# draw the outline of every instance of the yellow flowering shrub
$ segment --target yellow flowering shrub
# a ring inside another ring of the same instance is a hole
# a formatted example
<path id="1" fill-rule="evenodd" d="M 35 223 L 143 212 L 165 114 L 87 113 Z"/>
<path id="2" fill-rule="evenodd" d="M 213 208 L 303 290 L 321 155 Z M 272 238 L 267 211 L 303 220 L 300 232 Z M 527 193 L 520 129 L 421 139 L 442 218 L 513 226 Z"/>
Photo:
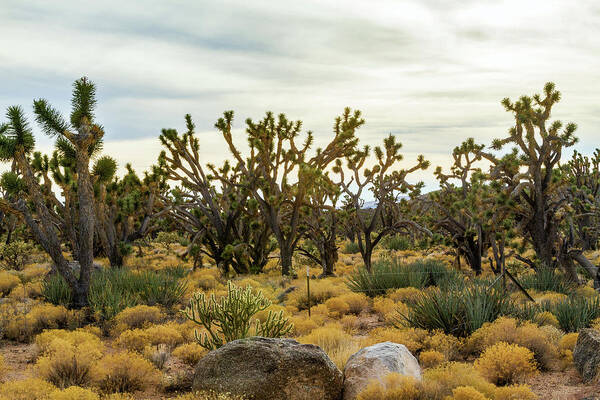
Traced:
<path id="1" fill-rule="evenodd" d="M 342 370 L 348 358 L 353 354 L 360 349 L 360 344 L 356 341 L 337 324 L 331 324 L 312 330 L 309 334 L 298 338 L 299 343 L 314 344 L 322 348 L 337 366 Z"/>
<path id="2" fill-rule="evenodd" d="M 121 333 L 115 342 L 116 345 L 133 351 L 142 352 L 146 346 L 164 344 L 171 348 L 183 343 L 185 340 L 179 328 L 176 323 L 168 323 L 161 325 L 154 325 L 144 329 L 135 329 L 127 330 Z"/>
<path id="3" fill-rule="evenodd" d="M 323 303 L 327 300 L 333 297 L 338 296 L 345 292 L 350 291 L 345 287 L 334 283 L 330 277 L 326 279 L 316 280 L 311 280 L 310 287 L 310 294 L 311 306 Z M 308 301 L 306 285 L 302 285 L 301 287 L 288 295 L 287 304 L 295 306 L 300 310 L 304 310 L 308 308 Z"/>
<path id="4" fill-rule="evenodd" d="M 17 275 L 6 271 L 0 271 L 0 293 L 1 297 L 5 297 L 16 287 L 22 282 Z"/>
<path id="5" fill-rule="evenodd" d="M 293 329 L 292 332 L 296 335 L 305 335 L 309 333 L 314 329 L 321 325 L 323 321 L 322 318 L 317 319 L 313 317 L 309 319 L 306 315 L 302 314 L 302 315 L 293 316 L 289 319 L 293 325 Z"/>
<path id="6" fill-rule="evenodd" d="M 92 364 L 102 356 L 103 346 L 98 337 L 86 332 L 71 332 L 59 330 L 44 332 L 36 338 L 36 343 L 42 354 L 38 359 L 34 367 L 35 373 L 40 377 L 52 383 L 59 388 L 65 388 L 71 386 L 80 386 L 89 384 L 91 379 L 90 374 Z"/>
<path id="7" fill-rule="evenodd" d="M 144 328 L 152 324 L 155 324 L 165 319 L 166 315 L 160 308 L 156 306 L 138 305 L 138 306 L 127 308 L 125 309 L 115 316 L 114 321 L 114 326 L 112 330 L 113 335 L 117 336 L 122 332 L 128 329 Z"/>
<path id="8" fill-rule="evenodd" d="M 446 360 L 451 361 L 455 360 L 458 356 L 462 347 L 462 343 L 459 339 L 452 335 L 448 335 L 441 331 L 435 331 L 425 338 L 424 343 L 424 348 L 428 350 L 433 350 L 441 352 L 444 356 Z"/>
<path id="9" fill-rule="evenodd" d="M 29 379 L 17 380 L 13 380 L 0 384 L 0 398 L 14 400 L 43 400 L 48 399 L 48 394 L 55 390 L 55 387 L 50 383 L 37 378 L 27 378 Z"/>
<path id="10" fill-rule="evenodd" d="M 416 354 L 424 348 L 424 344 L 429 334 L 426 330 L 414 328 L 400 329 L 388 327 L 379 327 L 381 328 L 376 328 L 368 332 L 369 336 L 362 341 L 362 346 L 364 347 L 383 342 L 389 341 L 405 345 L 411 353 Z"/>
<path id="11" fill-rule="evenodd" d="M 383 378 L 382 381 L 376 379 L 370 382 L 365 389 L 360 392 L 357 397 L 357 400 L 417 400 L 421 398 L 421 384 L 414 377 L 402 375 L 397 373 L 390 373 Z"/>
<path id="12" fill-rule="evenodd" d="M 558 328 L 560 327 L 558 319 L 552 313 L 548 311 L 544 311 L 539 313 L 534 316 L 534 320 L 537 324 L 541 326 L 548 325 Z"/>
<path id="13" fill-rule="evenodd" d="M 537 400 L 538 396 L 532 392 L 530 388 L 526 385 L 513 385 L 511 386 L 498 387 L 495 392 L 494 400 Z"/>
<path id="14" fill-rule="evenodd" d="M 521 323 L 513 318 L 502 317 L 493 322 L 485 324 L 471 335 L 467 340 L 466 347 L 469 352 L 476 354 L 497 343 L 502 342 L 519 345 L 525 347 L 533 352 L 536 360 L 542 369 L 553 369 L 558 359 L 558 337 L 553 333 L 557 330 L 551 326 L 540 327 L 535 324 L 528 322 Z"/>
<path id="15" fill-rule="evenodd" d="M 452 392 L 452 397 L 447 400 L 490 400 L 486 396 L 473 387 L 471 386 L 461 386 L 456 388 Z"/>
<path id="16" fill-rule="evenodd" d="M 420 289 L 412 287 L 408 287 L 404 288 L 400 288 L 389 292 L 386 297 L 396 302 L 409 302 L 417 300 L 424 293 Z"/>
<path id="17" fill-rule="evenodd" d="M 527 348 L 514 344 L 499 342 L 485 350 L 479 358 L 475 361 L 474 366 L 479 372 L 491 382 L 496 384 L 503 385 L 515 383 L 536 373 L 537 371 L 533 353 Z"/>
<path id="18" fill-rule="evenodd" d="M 64 307 L 43 303 L 35 305 L 25 314 L 15 314 L 13 318 L 7 321 L 4 331 L 5 337 L 12 340 L 23 341 L 27 341 L 32 340 L 33 336 L 45 329 L 70 328 L 74 328 L 79 325 L 82 317 L 82 313 L 77 311 L 69 311 Z"/>
<path id="19" fill-rule="evenodd" d="M 568 333 L 561 338 L 559 342 L 559 349 L 562 360 L 563 369 L 569 366 L 573 363 L 573 351 L 578 339 L 578 333 Z"/>
<path id="20" fill-rule="evenodd" d="M 187 364 L 192 366 L 196 365 L 201 358 L 207 353 L 207 350 L 198 344 L 196 343 L 188 343 L 178 346 L 172 353 L 173 356 L 183 361 Z"/>
<path id="21" fill-rule="evenodd" d="M 434 350 L 428 350 L 426 351 L 422 351 L 419 355 L 419 361 L 420 365 L 424 368 L 429 368 L 434 367 L 440 364 L 446 360 L 444 354 L 438 351 Z"/>
<path id="22" fill-rule="evenodd" d="M 340 297 L 334 297 L 325 301 L 324 305 L 328 308 L 330 317 L 339 318 L 344 315 L 349 313 L 351 307 Z"/>
<path id="23" fill-rule="evenodd" d="M 131 392 L 139 390 L 143 390 L 159 383 L 161 376 L 159 372 L 150 361 L 135 353 L 127 351 L 106 355 L 93 365 L 91 372 L 92 382 L 101 390 L 108 393 L 117 392 Z"/>
<path id="24" fill-rule="evenodd" d="M 99 395 L 91 389 L 87 389 L 76 386 L 72 386 L 62 390 L 55 390 L 48 396 L 48 400 L 100 400 Z"/>
<path id="25" fill-rule="evenodd" d="M 424 392 L 428 399 L 444 399 L 444 397 L 452 395 L 453 389 L 462 386 L 470 386 L 483 394 L 487 397 L 492 398 L 496 389 L 494 385 L 488 382 L 471 364 L 456 362 L 448 362 L 432 368 L 428 369 L 423 372 L 423 380 Z"/>
<path id="26" fill-rule="evenodd" d="M 203 391 L 205 392 L 197 392 L 184 394 L 176 397 L 174 400 L 246 400 L 246 398 L 242 396 L 234 395 L 227 393 L 221 393 L 209 392 Z"/>
<path id="27" fill-rule="evenodd" d="M 7 297 L 21 301 L 27 298 L 38 298 L 41 296 L 42 290 L 41 282 L 30 282 L 18 285 L 11 290 Z"/>

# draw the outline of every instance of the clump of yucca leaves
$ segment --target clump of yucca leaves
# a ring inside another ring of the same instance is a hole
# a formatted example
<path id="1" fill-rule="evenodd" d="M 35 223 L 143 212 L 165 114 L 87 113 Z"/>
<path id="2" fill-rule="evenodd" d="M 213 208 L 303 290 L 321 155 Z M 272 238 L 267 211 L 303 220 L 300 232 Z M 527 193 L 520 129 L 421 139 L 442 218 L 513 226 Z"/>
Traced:
<path id="1" fill-rule="evenodd" d="M 200 334 L 196 330 L 195 337 L 197 342 L 203 347 L 209 350 L 214 350 L 231 341 L 249 337 L 254 315 L 267 309 L 272 303 L 259 292 L 255 293 L 250 286 L 243 289 L 237 287 L 228 281 L 228 290 L 227 295 L 217 300 L 214 294 L 207 298 L 205 294 L 201 292 L 194 294 L 190 300 L 189 304 L 182 312 L 187 318 L 206 329 L 207 333 Z M 290 332 L 292 325 L 283 315 L 283 311 L 275 313 L 270 310 L 265 321 L 255 320 L 255 331 L 256 335 L 267 337 L 281 337 Z"/>
<path id="2" fill-rule="evenodd" d="M 409 311 L 401 314 L 398 323 L 406 323 L 410 326 L 427 330 L 442 330 L 444 333 L 462 337 L 468 336 L 487 322 L 492 322 L 501 316 L 510 314 L 514 310 L 514 305 L 508 296 L 503 292 L 493 287 L 489 288 L 481 284 L 474 284 L 461 289 L 456 288 L 447 291 L 437 289 L 426 291 L 415 301 L 407 304 Z"/>

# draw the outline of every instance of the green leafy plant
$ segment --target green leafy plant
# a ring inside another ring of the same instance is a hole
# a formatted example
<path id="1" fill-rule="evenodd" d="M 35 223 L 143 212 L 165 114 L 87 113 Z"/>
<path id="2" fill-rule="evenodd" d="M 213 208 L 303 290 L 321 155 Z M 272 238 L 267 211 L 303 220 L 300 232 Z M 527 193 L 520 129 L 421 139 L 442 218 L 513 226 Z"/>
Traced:
<path id="1" fill-rule="evenodd" d="M 218 300 L 213 294 L 208 298 L 201 292 L 194 294 L 188 305 L 182 312 L 188 319 L 205 328 L 208 333 L 200 334 L 195 332 L 196 341 L 203 347 L 209 350 L 213 350 L 222 346 L 226 343 L 235 340 L 249 337 L 253 316 L 259 312 L 267 309 L 272 303 L 259 292 L 255 293 L 250 286 L 243 289 L 237 287 L 228 281 L 228 294 Z M 292 326 L 282 312 L 274 313 L 270 311 L 265 321 L 255 320 L 255 332 L 259 335 L 269 337 L 281 337 L 290 332 Z"/>
<path id="2" fill-rule="evenodd" d="M 562 330 L 566 332 L 577 332 L 581 329 L 588 328 L 593 320 L 600 317 L 600 298 L 596 297 L 591 299 L 579 297 L 572 297 L 553 304 L 547 303 L 543 306 L 547 310 L 553 313 L 556 317 Z"/>
<path id="3" fill-rule="evenodd" d="M 371 272 L 364 268 L 358 268 L 348 279 L 346 283 L 351 290 L 357 292 L 361 292 L 371 297 L 382 295 L 388 290 L 409 287 L 422 288 L 434 285 L 440 285 L 456 281 L 456 273 L 447 269 L 442 262 L 431 260 L 420 260 L 409 264 L 401 263 L 398 258 L 380 260 L 374 263 Z"/>
<path id="4" fill-rule="evenodd" d="M 472 285 L 461 290 L 456 289 L 447 291 L 437 289 L 425 292 L 415 301 L 407 304 L 408 312 L 399 311 L 400 319 L 396 322 L 406 322 L 412 327 L 430 330 L 441 330 L 448 334 L 465 337 L 477 330 L 486 322 L 492 322 L 500 316 L 509 314 L 513 309 L 512 301 L 502 292 L 494 288 L 488 288 L 482 285 Z"/>
<path id="5" fill-rule="evenodd" d="M 182 298 L 187 288 L 187 282 L 179 280 L 176 274 L 166 273 L 158 273 L 148 272 L 143 274 L 142 280 L 146 281 L 140 292 L 140 296 L 144 304 L 150 305 L 150 306 L 159 304 L 166 307 L 170 307 L 178 303 Z"/>
<path id="6" fill-rule="evenodd" d="M 21 241 L 14 241 L 10 243 L 3 245 L 0 249 L 0 259 L 2 259 L 4 265 L 7 269 L 22 270 L 25 265 L 29 261 L 33 247 L 31 244 Z"/>
<path id="7" fill-rule="evenodd" d="M 45 300 L 46 301 L 55 305 L 61 305 L 66 307 L 70 305 L 72 301 L 72 295 L 70 287 L 62 276 L 57 274 L 55 274 L 46 278 L 42 283 L 42 295 Z"/>
<path id="8" fill-rule="evenodd" d="M 521 277 L 521 285 L 526 289 L 533 289 L 541 292 L 546 291 L 559 292 L 557 293 L 570 294 L 573 290 L 573 284 L 569 282 L 565 274 L 557 272 L 555 269 L 545 267 L 541 267 L 532 274 L 525 275 Z"/>

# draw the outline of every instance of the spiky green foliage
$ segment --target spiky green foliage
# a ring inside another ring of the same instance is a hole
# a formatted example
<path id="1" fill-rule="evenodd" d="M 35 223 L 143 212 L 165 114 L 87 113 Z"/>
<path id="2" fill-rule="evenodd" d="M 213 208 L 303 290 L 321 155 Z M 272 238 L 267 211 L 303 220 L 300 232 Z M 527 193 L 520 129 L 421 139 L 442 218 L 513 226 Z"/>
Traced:
<path id="1" fill-rule="evenodd" d="M 509 297 L 502 291 L 495 288 L 489 288 L 483 285 L 474 284 L 460 290 L 433 290 L 425 292 L 415 301 L 407 304 L 409 308 L 408 314 L 399 311 L 400 317 L 398 322 L 407 323 L 412 327 L 430 330 L 441 330 L 448 334 L 452 334 L 456 336 L 466 337 L 481 327 L 484 323 L 494 321 L 500 316 L 509 314 L 514 307 Z"/>
<path id="2" fill-rule="evenodd" d="M 600 316 L 600 298 L 596 297 L 592 298 L 575 297 L 571 297 L 553 304 L 548 304 L 544 307 L 554 314 L 558 320 L 562 330 L 566 332 L 577 332 L 582 329 L 590 327 L 592 321 Z"/>
<path id="3" fill-rule="evenodd" d="M 243 289 L 237 287 L 228 281 L 228 291 L 227 295 L 218 300 L 213 293 L 208 299 L 203 292 L 195 293 L 187 307 L 182 312 L 188 319 L 203 327 L 207 332 L 201 335 L 196 331 L 195 336 L 198 343 L 203 347 L 209 350 L 213 350 L 222 346 L 226 343 L 235 340 L 249 337 L 252 323 L 252 319 L 255 314 L 268 308 L 271 302 L 263 296 L 261 292 L 254 292 L 250 286 Z M 291 331 L 292 327 L 281 311 L 277 313 L 269 312 L 268 316 L 265 321 L 255 320 L 255 330 L 258 335 L 269 337 L 281 337 Z"/>
<path id="4" fill-rule="evenodd" d="M 19 148 L 23 150 L 24 154 L 29 154 L 33 149 L 35 145 L 35 139 L 25 116 L 23 109 L 19 106 L 12 106 L 7 109 L 6 115 L 7 122 L 0 125 L 0 160 L 5 161 L 12 161 L 16 152 Z"/>

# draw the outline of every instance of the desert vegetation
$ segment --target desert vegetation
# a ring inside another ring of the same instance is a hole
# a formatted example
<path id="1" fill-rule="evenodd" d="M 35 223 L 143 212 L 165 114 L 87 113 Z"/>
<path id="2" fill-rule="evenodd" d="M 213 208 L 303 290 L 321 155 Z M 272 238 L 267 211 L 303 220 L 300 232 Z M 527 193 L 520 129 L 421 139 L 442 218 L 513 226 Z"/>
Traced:
<path id="1" fill-rule="evenodd" d="M 210 164 L 199 155 L 202 144 L 191 115 L 184 116 L 185 131 L 165 127 L 157 136 L 163 148 L 154 165 L 140 176 L 129 164 L 119 177 L 116 160 L 102 153 L 104 129 L 96 117 L 96 86 L 86 77 L 74 82 L 70 116 L 66 118 L 44 98 L 33 101 L 33 121 L 21 105 L 10 106 L 0 127 L 0 159 L 10 167 L 1 177 L 0 314 L 0 399 L 242 399 L 245 393 L 196 391 L 195 365 L 233 341 L 254 337 L 287 338 L 320 347 L 340 371 L 360 349 L 386 342 L 401 344 L 418 360 L 423 377 L 392 373 L 368 383 L 356 398 L 422 400 L 491 399 L 495 400 L 547 398 L 546 378 L 558 375 L 571 376 L 582 391 L 589 389 L 575 373 L 573 353 L 581 329 L 600 329 L 600 260 L 598 223 L 600 215 L 600 149 L 589 155 L 569 150 L 577 142 L 576 125 L 553 120 L 552 112 L 562 99 L 554 83 L 545 84 L 541 93 L 501 102 L 514 121 L 506 134 L 486 145 L 471 137 L 453 148 L 451 168 L 430 168 L 440 187 L 428 193 L 414 175 L 431 167 L 423 155 L 404 161 L 399 137 L 389 135 L 374 149 L 360 143 L 360 128 L 367 123 L 359 110 L 344 109 L 334 120 L 328 143 L 315 149 L 313 133 L 285 115 L 268 112 L 262 119 L 245 121 L 246 148 L 234 139 L 234 111 L 226 111 L 214 125 L 231 157 L 220 165 Z M 52 155 L 36 151 L 33 123 L 57 142 Z M 366 199 L 374 199 L 373 208 L 365 208 Z"/>

